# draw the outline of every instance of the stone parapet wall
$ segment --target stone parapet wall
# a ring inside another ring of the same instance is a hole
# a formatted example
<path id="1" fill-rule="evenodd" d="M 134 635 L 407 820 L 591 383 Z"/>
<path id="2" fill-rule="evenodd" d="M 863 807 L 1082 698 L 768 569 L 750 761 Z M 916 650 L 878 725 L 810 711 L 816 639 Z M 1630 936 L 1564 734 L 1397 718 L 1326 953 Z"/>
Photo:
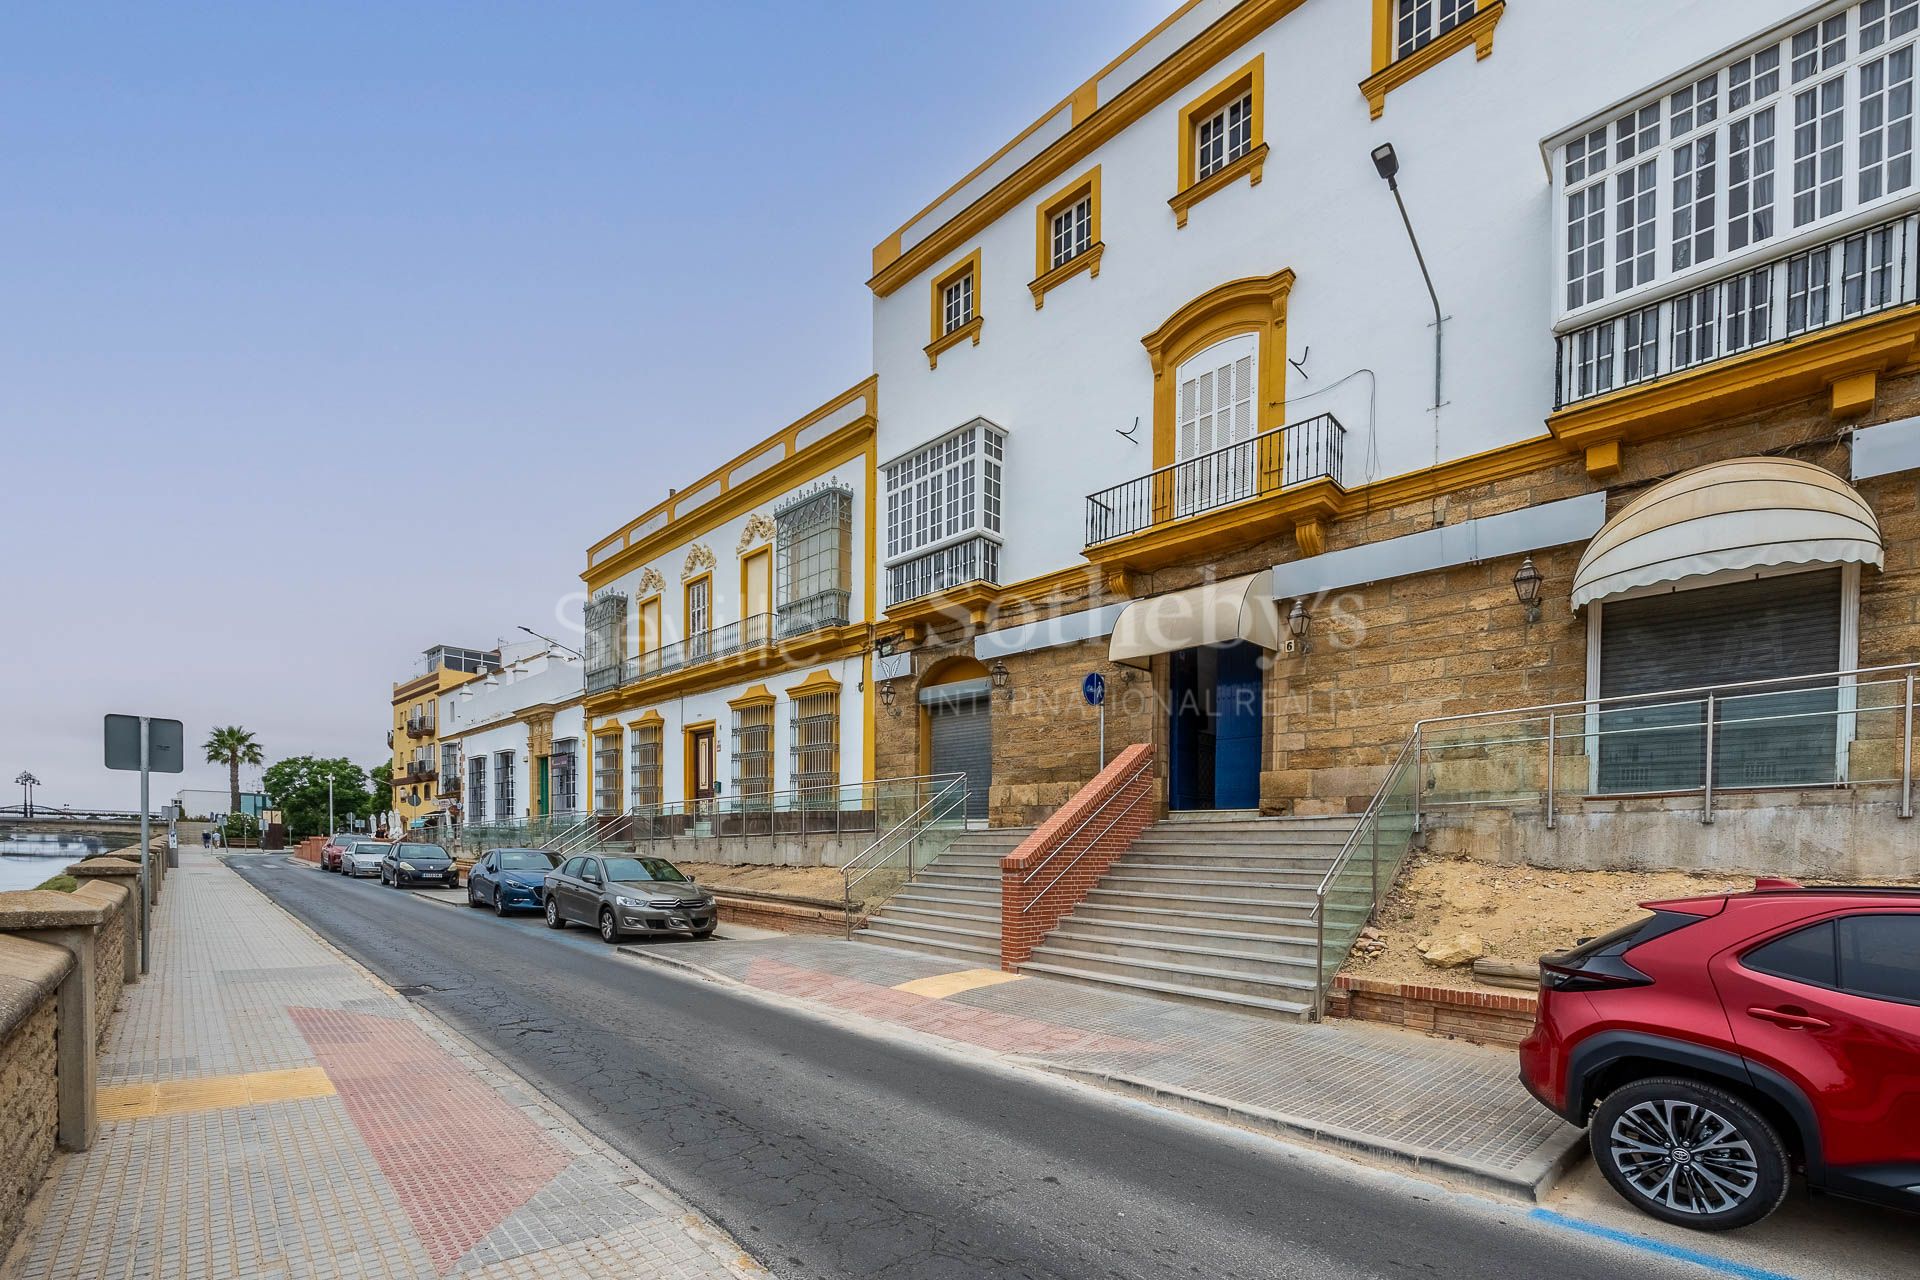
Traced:
<path id="1" fill-rule="evenodd" d="M 124 982 L 125 912 L 137 904 L 137 894 L 120 885 L 101 881 L 90 881 L 80 886 L 74 896 L 104 907 L 107 911 L 107 921 L 95 932 L 95 1031 L 97 1042 L 104 1044 L 112 1014 L 117 1006 Z"/>
<path id="2" fill-rule="evenodd" d="M 1382 1023 L 1492 1046 L 1516 1047 L 1531 1033 L 1538 999 L 1531 995 L 1475 991 L 1397 982 L 1343 974 L 1336 976 L 1327 1009 L 1328 1016 Z"/>
<path id="3" fill-rule="evenodd" d="M 58 1137 L 57 988 L 74 963 L 70 955 L 60 947 L 0 935 L 0 1257 L 4 1256 L 21 1227 L 25 1212 L 53 1159 Z"/>

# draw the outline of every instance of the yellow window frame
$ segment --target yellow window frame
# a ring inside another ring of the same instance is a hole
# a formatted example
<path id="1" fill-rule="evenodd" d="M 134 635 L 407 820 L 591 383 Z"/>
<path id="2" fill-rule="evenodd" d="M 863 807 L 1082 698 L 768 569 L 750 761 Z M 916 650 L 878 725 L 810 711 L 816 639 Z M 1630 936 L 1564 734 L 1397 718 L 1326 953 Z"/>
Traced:
<path id="1" fill-rule="evenodd" d="M 930 293 L 930 340 L 925 349 L 930 369 L 936 369 L 939 355 L 967 340 L 977 347 L 983 325 L 983 286 L 981 268 L 981 251 L 977 248 L 932 279 Z M 970 274 L 972 278 L 973 314 L 970 320 L 949 332 L 944 329 L 944 295 L 946 288 Z"/>
<path id="2" fill-rule="evenodd" d="M 1101 168 L 1097 165 L 1036 206 L 1036 255 L 1035 278 L 1029 285 L 1036 310 L 1043 308 L 1046 293 L 1082 271 L 1097 279 L 1104 250 L 1101 228 Z M 1090 204 L 1088 248 L 1056 266 L 1052 259 L 1052 225 L 1056 217 L 1084 200 Z"/>
<path id="3" fill-rule="evenodd" d="M 1264 54 L 1259 55 L 1181 109 L 1178 119 L 1176 194 L 1168 200 L 1179 228 L 1186 227 L 1191 207 L 1246 177 L 1251 187 L 1260 185 L 1268 150 L 1264 137 Z M 1203 178 L 1197 177 L 1197 129 L 1205 120 L 1241 97 L 1251 97 L 1249 151 Z"/>
<path id="4" fill-rule="evenodd" d="M 1388 94 L 1469 46 L 1476 50 L 1476 60 L 1485 60 L 1493 52 L 1494 32 L 1505 9 L 1505 0 L 1483 0 L 1472 18 L 1442 34 L 1403 57 L 1396 57 L 1396 0 L 1373 0 L 1372 74 L 1358 84 L 1369 105 L 1370 119 L 1381 119 Z"/>

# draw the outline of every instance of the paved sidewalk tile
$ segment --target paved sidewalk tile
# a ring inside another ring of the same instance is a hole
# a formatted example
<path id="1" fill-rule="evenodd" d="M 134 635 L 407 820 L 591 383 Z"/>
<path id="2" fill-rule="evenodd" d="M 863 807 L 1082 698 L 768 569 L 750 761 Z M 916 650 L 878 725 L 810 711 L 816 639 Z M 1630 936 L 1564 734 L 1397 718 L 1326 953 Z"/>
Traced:
<path id="1" fill-rule="evenodd" d="M 985 983 L 963 962 L 839 939 L 791 937 L 774 942 L 703 943 L 696 953 L 673 956 L 747 985 L 1031 1060 L 1037 1064 L 1113 1087 L 1203 1105 L 1250 1122 L 1459 1173 L 1518 1193 L 1531 1194 L 1554 1176 L 1581 1142 L 1579 1133 L 1539 1106 L 1520 1085 L 1513 1053 L 1358 1022 L 1293 1023 L 1038 977 Z"/>
<path id="2" fill-rule="evenodd" d="M 102 1126 L 94 1149 L 57 1160 L 7 1280 L 172 1280 L 469 1276 L 541 1280 L 547 1277 L 693 1278 L 763 1275 L 732 1242 L 633 1166 L 540 1101 L 536 1091 L 330 948 L 211 857 L 186 851 L 154 919 L 154 971 L 125 992 L 102 1062 Z"/>

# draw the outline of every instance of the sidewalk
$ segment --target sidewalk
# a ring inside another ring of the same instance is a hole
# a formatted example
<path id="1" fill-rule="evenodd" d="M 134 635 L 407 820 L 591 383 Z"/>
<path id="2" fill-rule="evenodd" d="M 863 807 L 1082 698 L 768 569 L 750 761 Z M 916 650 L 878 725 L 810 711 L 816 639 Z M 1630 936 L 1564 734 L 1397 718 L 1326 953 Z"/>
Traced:
<path id="1" fill-rule="evenodd" d="M 644 946 L 623 947 L 631 955 L 1003 1054 L 1033 1066 L 1243 1124 L 1420 1167 L 1532 1199 L 1554 1181 L 1581 1147 L 1582 1135 L 1538 1105 L 1520 1085 L 1513 1053 L 1359 1023 L 1298 1024 L 1245 1015 L 1215 1006 L 1178 1003 L 1039 977 L 1025 977 L 861 942 L 788 936 L 773 941 L 709 942 L 668 953 Z"/>
<path id="2" fill-rule="evenodd" d="M 125 994 L 101 1065 L 101 1135 L 90 1152 L 59 1157 L 4 1273 L 8 1280 L 242 1277 L 263 1280 L 340 1277 L 734 1277 L 764 1274 L 733 1242 L 612 1150 L 580 1130 L 521 1081 L 299 925 L 212 857 L 187 850 L 154 919 L 154 971 Z"/>

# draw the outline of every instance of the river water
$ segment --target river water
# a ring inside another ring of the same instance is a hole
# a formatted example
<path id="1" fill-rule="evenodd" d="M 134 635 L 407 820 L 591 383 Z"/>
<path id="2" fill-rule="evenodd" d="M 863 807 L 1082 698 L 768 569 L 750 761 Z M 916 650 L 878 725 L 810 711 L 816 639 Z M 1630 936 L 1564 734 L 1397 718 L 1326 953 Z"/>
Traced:
<path id="1" fill-rule="evenodd" d="M 93 837 L 20 834 L 0 841 L 0 891 L 30 889 L 62 871 L 67 865 L 106 850 L 102 841 Z"/>

